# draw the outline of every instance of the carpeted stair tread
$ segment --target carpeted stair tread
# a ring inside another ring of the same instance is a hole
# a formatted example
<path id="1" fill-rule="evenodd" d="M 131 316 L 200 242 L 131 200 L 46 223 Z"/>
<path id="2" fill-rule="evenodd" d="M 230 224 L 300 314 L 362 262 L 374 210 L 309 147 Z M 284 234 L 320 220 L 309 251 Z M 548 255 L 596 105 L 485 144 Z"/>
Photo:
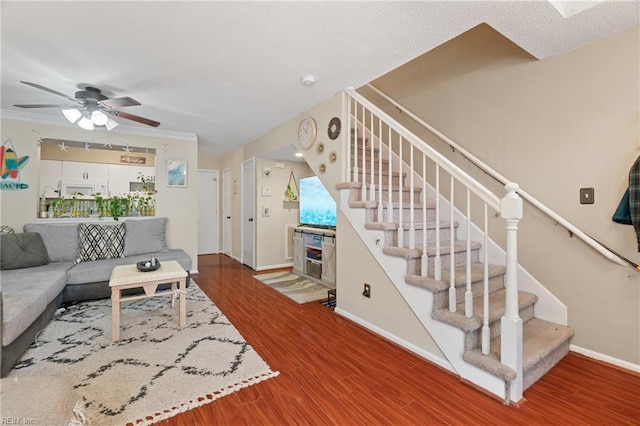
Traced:
<path id="1" fill-rule="evenodd" d="M 363 182 L 360 181 L 356 182 L 350 182 L 337 184 L 336 187 L 338 189 L 361 189 L 363 185 Z M 403 186 L 402 188 L 403 192 L 411 192 L 411 186 Z M 383 192 L 389 190 L 389 186 L 387 183 L 383 183 L 382 188 Z M 413 189 L 414 192 L 422 192 L 422 188 L 415 186 Z M 397 191 L 398 189 L 397 185 L 393 185 L 392 188 L 393 191 Z M 370 186 L 370 182 L 365 182 L 367 186 Z M 379 188 L 376 181 L 376 188 Z"/>
<path id="2" fill-rule="evenodd" d="M 393 231 L 398 230 L 400 226 L 398 222 L 365 222 L 365 229 L 388 231 Z M 431 229 L 436 229 L 437 221 L 427 221 L 426 226 L 423 225 L 422 220 L 422 214 L 414 223 L 414 230 Z M 445 230 L 450 229 L 450 221 L 440 221 L 440 230 Z M 410 223 L 406 222 L 403 222 L 403 227 L 405 231 L 410 229 Z M 459 224 L 458 222 L 454 222 L 454 228 L 458 228 Z"/>
<path id="3" fill-rule="evenodd" d="M 401 247 L 383 247 L 383 253 L 393 256 L 409 259 L 418 258 L 422 256 L 422 248 L 416 248 L 412 249 Z M 454 253 L 466 252 L 467 244 L 466 240 L 457 240 L 454 244 Z M 450 246 L 448 242 L 446 244 L 442 244 L 440 250 L 440 255 L 445 255 L 450 253 Z M 436 255 L 436 248 L 430 245 L 427 249 L 427 255 L 430 257 Z M 477 250 L 481 248 L 481 243 L 473 241 L 471 243 L 471 250 Z"/>
<path id="4" fill-rule="evenodd" d="M 571 328 L 537 318 L 533 318 L 523 324 L 523 363 L 524 381 L 528 383 L 527 376 L 529 372 L 539 367 L 538 363 L 547 363 L 543 371 L 548 371 L 558 360 L 546 358 L 563 345 L 567 344 L 574 332 Z M 509 382 L 515 378 L 515 372 L 500 363 L 501 337 L 499 336 L 490 341 L 490 355 L 484 356 L 479 348 L 468 350 L 463 355 L 464 360 Z"/>
<path id="5" fill-rule="evenodd" d="M 481 328 L 483 324 L 483 297 L 476 297 L 473 301 L 473 316 L 468 319 L 465 315 L 465 306 L 464 301 L 457 303 L 457 312 L 450 312 L 448 308 L 434 310 L 432 314 L 433 318 L 461 329 L 466 332 L 476 330 Z M 489 323 L 499 320 L 505 313 L 504 303 L 506 292 L 505 288 L 489 294 Z M 520 291 L 518 297 L 519 311 L 534 304 L 538 300 L 537 296 L 531 293 Z"/>
<path id="6" fill-rule="evenodd" d="M 378 209 L 378 201 L 349 201 L 349 207 L 354 208 Z M 414 211 L 416 211 L 423 208 L 423 204 L 417 200 L 413 205 L 414 207 Z M 411 205 L 405 201 L 403 204 L 403 210 L 409 210 Z M 393 209 L 399 209 L 399 202 L 392 202 Z M 427 203 L 426 208 L 428 209 L 435 208 L 435 205 L 431 207 L 430 203 Z M 385 211 L 388 207 L 388 203 L 383 203 Z M 416 216 L 418 215 L 416 212 Z"/>
<path id="7" fill-rule="evenodd" d="M 433 292 L 446 290 L 450 287 L 449 280 L 449 273 L 447 269 L 446 275 L 443 270 L 441 280 L 436 280 L 432 277 L 424 277 L 417 275 L 409 275 L 405 276 L 405 281 L 410 284 L 426 288 Z M 455 268 L 455 286 L 458 288 L 466 285 L 466 266 L 462 266 Z M 484 275 L 484 263 L 475 263 L 471 265 L 472 283 L 483 279 Z M 506 269 L 505 266 L 489 264 L 488 273 L 489 279 L 504 274 Z"/>

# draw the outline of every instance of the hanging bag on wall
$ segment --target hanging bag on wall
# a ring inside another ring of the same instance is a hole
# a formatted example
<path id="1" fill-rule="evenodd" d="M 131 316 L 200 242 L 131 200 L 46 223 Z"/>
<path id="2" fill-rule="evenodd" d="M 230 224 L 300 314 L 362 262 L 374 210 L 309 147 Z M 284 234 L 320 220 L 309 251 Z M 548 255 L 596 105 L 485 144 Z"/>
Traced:
<path id="1" fill-rule="evenodd" d="M 613 221 L 617 223 L 631 225 L 633 224 L 631 218 L 630 208 L 629 193 L 629 188 L 624 193 L 616 210 L 612 218 Z"/>

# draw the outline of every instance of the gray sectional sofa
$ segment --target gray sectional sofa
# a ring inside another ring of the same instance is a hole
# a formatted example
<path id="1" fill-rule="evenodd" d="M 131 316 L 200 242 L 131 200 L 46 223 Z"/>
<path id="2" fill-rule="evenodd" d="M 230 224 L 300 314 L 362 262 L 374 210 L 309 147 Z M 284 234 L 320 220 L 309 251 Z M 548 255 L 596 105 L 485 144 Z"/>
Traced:
<path id="1" fill-rule="evenodd" d="M 176 260 L 188 273 L 191 269 L 192 259 L 182 249 L 168 249 L 165 238 L 166 218 L 150 218 L 139 220 L 126 220 L 119 224 L 53 224 L 33 223 L 24 225 L 24 233 L 1 235 L 0 305 L 1 377 L 6 376 L 12 367 L 34 341 L 37 333 L 45 327 L 55 312 L 62 304 L 110 297 L 109 279 L 113 268 L 118 265 L 132 264 L 149 259 L 153 255 L 160 261 Z M 115 235 L 115 240 L 102 241 L 90 233 Z"/>

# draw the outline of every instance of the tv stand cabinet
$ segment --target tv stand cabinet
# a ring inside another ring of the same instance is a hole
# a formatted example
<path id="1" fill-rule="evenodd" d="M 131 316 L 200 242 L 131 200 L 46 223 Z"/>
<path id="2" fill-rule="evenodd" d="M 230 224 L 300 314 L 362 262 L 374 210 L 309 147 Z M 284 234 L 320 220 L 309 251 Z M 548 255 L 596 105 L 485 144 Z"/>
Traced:
<path id="1" fill-rule="evenodd" d="M 300 226 L 295 228 L 293 237 L 294 249 L 294 263 L 293 268 L 297 273 L 332 284 L 336 283 L 336 265 L 335 246 L 336 230 Z"/>

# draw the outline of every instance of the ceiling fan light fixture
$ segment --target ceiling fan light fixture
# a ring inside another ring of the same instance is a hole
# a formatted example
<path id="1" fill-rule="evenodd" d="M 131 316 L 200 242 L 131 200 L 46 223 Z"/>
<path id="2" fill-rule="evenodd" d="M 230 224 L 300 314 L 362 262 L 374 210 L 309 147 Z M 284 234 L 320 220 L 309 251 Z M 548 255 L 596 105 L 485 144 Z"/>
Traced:
<path id="1" fill-rule="evenodd" d="M 104 124 L 108 132 L 109 131 L 110 131 L 119 125 L 119 123 L 112 119 L 113 118 L 108 117 L 108 121 Z"/>
<path id="2" fill-rule="evenodd" d="M 71 109 L 66 109 L 62 110 L 63 113 L 66 119 L 71 123 L 76 123 L 81 116 L 82 118 L 82 113 L 77 109 L 73 108 Z"/>
<path id="3" fill-rule="evenodd" d="M 103 126 L 104 125 L 109 121 L 109 117 L 103 112 L 98 110 L 92 112 L 91 117 L 91 122 L 95 125 Z"/>
<path id="4" fill-rule="evenodd" d="M 85 130 L 94 130 L 94 125 L 92 121 L 86 117 L 82 117 L 77 123 L 79 127 L 80 127 Z"/>

